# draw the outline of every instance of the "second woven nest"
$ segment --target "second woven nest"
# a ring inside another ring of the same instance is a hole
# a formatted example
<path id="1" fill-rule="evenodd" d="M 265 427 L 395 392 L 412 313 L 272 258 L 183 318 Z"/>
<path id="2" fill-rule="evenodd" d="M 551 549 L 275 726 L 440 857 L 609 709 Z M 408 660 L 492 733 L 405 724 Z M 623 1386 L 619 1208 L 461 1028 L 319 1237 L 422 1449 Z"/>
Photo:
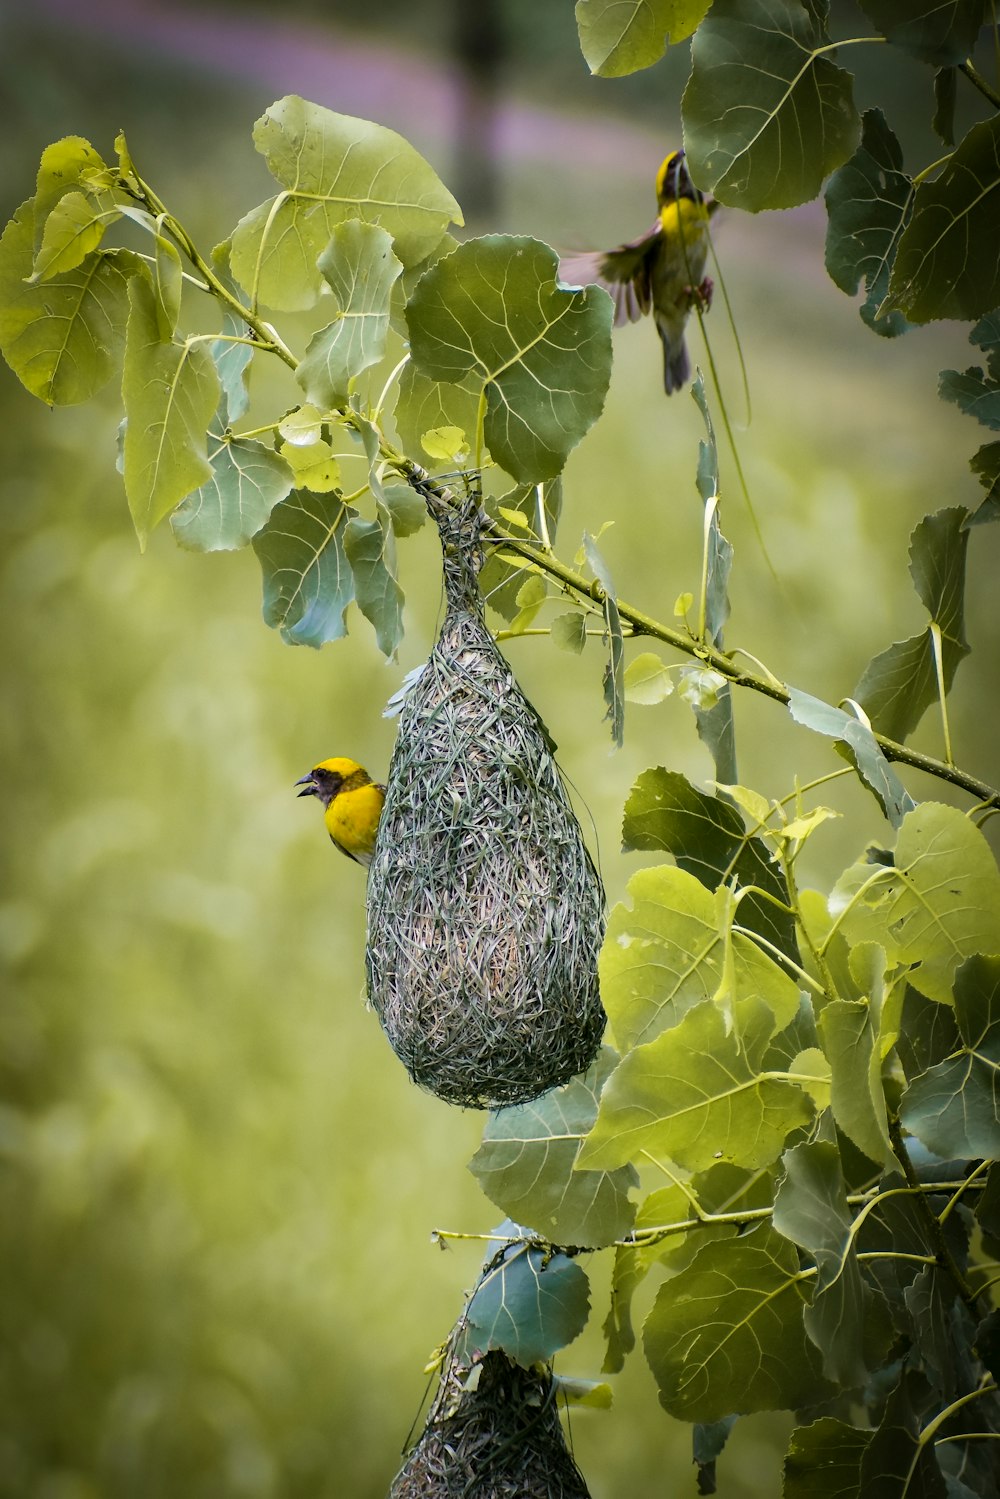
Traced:
<path id="1" fill-rule="evenodd" d="M 477 588 L 476 506 L 459 515 L 428 501 L 442 534 L 448 609 L 438 641 L 403 707 L 369 879 L 367 964 L 369 995 L 391 1043 L 415 1081 L 445 1100 L 468 1106 L 495 1107 L 526 1101 L 586 1070 L 599 1048 L 605 1021 L 598 990 L 597 958 L 604 932 L 604 894 L 538 716 L 522 693 L 481 617 Z"/>
<path id="2" fill-rule="evenodd" d="M 589 1499 L 588 1487 L 566 1444 L 555 1403 L 552 1375 L 547 1369 L 524 1370 L 500 1352 L 490 1352 L 478 1368 L 474 1389 L 465 1387 L 470 1370 L 451 1368 L 443 1380 L 423 1434 L 391 1485 L 389 1499 Z"/>

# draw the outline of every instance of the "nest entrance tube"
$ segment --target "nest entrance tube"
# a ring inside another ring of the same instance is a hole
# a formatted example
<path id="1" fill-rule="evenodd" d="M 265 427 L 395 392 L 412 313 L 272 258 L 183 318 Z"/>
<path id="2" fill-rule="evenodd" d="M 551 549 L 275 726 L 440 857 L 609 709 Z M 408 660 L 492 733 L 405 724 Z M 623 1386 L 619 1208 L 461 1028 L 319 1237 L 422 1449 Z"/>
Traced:
<path id="1" fill-rule="evenodd" d="M 471 1107 L 497 1107 L 527 1101 L 585 1071 L 598 1051 L 606 1019 L 599 998 L 597 962 L 605 921 L 603 890 L 552 754 L 548 735 L 486 627 L 478 594 L 480 506 L 477 490 L 456 506 L 428 485 L 422 490 L 441 536 L 448 610 L 429 660 L 404 702 L 368 884 L 367 992 L 394 1049 L 416 1083 L 448 1101 Z"/>

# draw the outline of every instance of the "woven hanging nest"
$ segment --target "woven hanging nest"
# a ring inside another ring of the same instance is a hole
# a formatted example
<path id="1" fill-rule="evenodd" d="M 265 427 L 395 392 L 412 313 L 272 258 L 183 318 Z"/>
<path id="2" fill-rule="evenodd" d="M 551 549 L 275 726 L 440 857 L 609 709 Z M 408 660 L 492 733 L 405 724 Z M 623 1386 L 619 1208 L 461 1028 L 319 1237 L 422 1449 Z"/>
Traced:
<path id="1" fill-rule="evenodd" d="M 478 592 L 480 508 L 475 493 L 457 508 L 427 488 L 424 496 L 440 530 L 448 610 L 430 659 L 404 702 L 368 884 L 367 991 L 391 1043 L 415 1082 L 445 1100 L 472 1107 L 497 1107 L 527 1101 L 585 1071 L 599 1050 L 605 1022 L 598 989 L 597 958 L 604 932 L 604 894 L 539 718 L 523 694 L 484 623 Z"/>
<path id="2" fill-rule="evenodd" d="M 489 1352 L 475 1370 L 478 1380 L 469 1381 L 469 1370 L 451 1364 L 443 1377 L 423 1434 L 392 1483 L 388 1499 L 527 1499 L 589 1499 L 589 1490 L 566 1444 L 556 1407 L 552 1377 L 548 1370 L 524 1370 L 500 1352 Z"/>

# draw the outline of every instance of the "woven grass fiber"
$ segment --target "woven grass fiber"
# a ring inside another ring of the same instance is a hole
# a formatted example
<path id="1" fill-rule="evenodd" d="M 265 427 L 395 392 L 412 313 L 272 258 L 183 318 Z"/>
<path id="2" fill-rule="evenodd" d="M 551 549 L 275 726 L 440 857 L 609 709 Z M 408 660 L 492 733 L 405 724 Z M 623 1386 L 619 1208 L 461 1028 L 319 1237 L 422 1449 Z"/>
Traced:
<path id="1" fill-rule="evenodd" d="M 429 484 L 424 496 L 440 530 L 448 610 L 430 659 L 404 702 L 368 884 L 367 990 L 392 1046 L 416 1083 L 445 1100 L 470 1107 L 499 1107 L 529 1100 L 586 1070 L 597 1053 L 606 1022 L 598 988 L 597 959 L 604 932 L 604 894 L 541 723 L 484 623 L 478 591 L 480 507 L 475 491 L 458 507 L 440 498 Z"/>
<path id="2" fill-rule="evenodd" d="M 392 1483 L 388 1499 L 525 1499 L 589 1499 L 589 1490 L 566 1444 L 557 1411 L 551 1374 L 538 1368 L 528 1371 L 511 1362 L 502 1352 L 489 1352 L 477 1367 L 478 1381 L 473 1388 L 465 1388 L 469 1371 L 451 1364 L 445 1373 L 421 1437 Z"/>

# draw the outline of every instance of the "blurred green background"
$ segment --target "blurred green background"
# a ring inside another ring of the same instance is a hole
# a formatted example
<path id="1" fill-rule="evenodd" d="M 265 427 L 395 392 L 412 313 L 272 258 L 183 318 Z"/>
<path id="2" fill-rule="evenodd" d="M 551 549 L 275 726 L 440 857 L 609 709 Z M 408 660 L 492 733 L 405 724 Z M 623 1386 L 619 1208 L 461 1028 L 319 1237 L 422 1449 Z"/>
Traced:
<path id="1" fill-rule="evenodd" d="M 409 633 L 399 661 L 386 665 L 359 617 L 352 637 L 319 653 L 288 648 L 261 623 L 255 558 L 181 553 L 165 527 L 140 557 L 113 462 L 117 400 L 49 413 L 0 368 L 5 873 L 0 950 L 9 977 L 0 1015 L 0 1495 L 46 1499 L 373 1499 L 384 1494 L 427 1383 L 422 1367 L 457 1315 L 483 1246 L 433 1247 L 432 1228 L 487 1232 L 499 1217 L 465 1169 L 482 1123 L 414 1090 L 363 1004 L 364 879 L 326 843 L 312 802 L 295 802 L 291 783 L 319 757 L 346 752 L 383 773 L 395 734 L 381 707 L 429 646 L 441 607 L 433 538 L 423 533 L 401 549 Z M 678 134 L 684 51 L 642 77 L 615 84 L 589 78 L 576 46 L 571 6 L 502 5 L 506 66 L 476 87 L 495 94 L 495 113 L 469 112 L 451 57 L 451 5 L 379 4 L 241 5 L 42 0 L 0 9 L 0 83 L 6 103 L 0 162 L 4 218 L 31 192 L 40 150 L 65 133 L 83 133 L 106 155 L 122 126 L 141 170 L 206 248 L 269 192 L 250 126 L 271 100 L 288 91 L 398 128 L 479 205 L 470 227 L 534 234 L 569 250 L 639 234 L 653 216 L 652 174 Z M 737 547 L 729 644 L 745 646 L 783 678 L 834 701 L 850 692 L 871 652 L 922 626 L 905 565 L 908 533 L 926 511 L 980 499 L 966 464 L 982 432 L 935 396 L 937 369 L 974 362 L 962 327 L 935 325 L 895 345 L 875 339 L 822 272 L 822 206 L 773 217 L 719 216 L 718 249 L 751 374 L 755 417 L 738 441 L 781 591 L 770 576 L 726 461 L 723 523 Z M 698 588 L 701 518 L 694 481 L 701 417 L 688 397 L 662 398 L 657 340 L 645 326 L 621 333 L 607 414 L 569 467 L 560 553 L 571 558 L 583 529 L 616 522 L 601 542 L 622 596 L 669 621 L 677 594 Z M 507 651 L 559 742 L 561 761 L 593 826 L 611 901 L 639 862 L 617 852 L 622 803 L 638 771 L 662 763 L 703 783 L 712 772 L 682 701 L 630 711 L 624 752 L 610 753 L 594 645 L 577 661 L 532 638 Z M 666 1420 L 638 1356 L 617 1382 L 615 1410 L 576 1416 L 572 1438 L 595 1497 L 694 1492 L 688 1430 Z M 997 779 L 997 527 L 975 533 L 970 550 L 968 630 L 974 649 L 953 694 L 953 737 L 961 764 Z M 768 702 L 737 702 L 742 780 L 772 796 L 837 765 L 835 757 Z M 858 83 L 861 103 L 883 98 L 920 167 L 940 153 L 922 122 L 931 112 L 929 75 L 881 59 Z M 822 885 L 886 827 L 858 786 L 840 781 L 822 796 L 844 814 L 810 845 L 807 874 Z M 730 1499 L 777 1494 L 786 1418 L 743 1421 L 720 1468 Z M 593 1260 L 594 1325 L 558 1362 L 564 1373 L 596 1374 L 609 1266 Z M 742 411 L 733 341 L 719 300 L 709 324 L 732 414 Z M 492 171 L 460 159 L 473 116 L 481 121 Z M 940 754 L 940 726 L 929 714 L 916 742 Z M 941 795 L 941 786 L 910 779 L 915 795 Z"/>

